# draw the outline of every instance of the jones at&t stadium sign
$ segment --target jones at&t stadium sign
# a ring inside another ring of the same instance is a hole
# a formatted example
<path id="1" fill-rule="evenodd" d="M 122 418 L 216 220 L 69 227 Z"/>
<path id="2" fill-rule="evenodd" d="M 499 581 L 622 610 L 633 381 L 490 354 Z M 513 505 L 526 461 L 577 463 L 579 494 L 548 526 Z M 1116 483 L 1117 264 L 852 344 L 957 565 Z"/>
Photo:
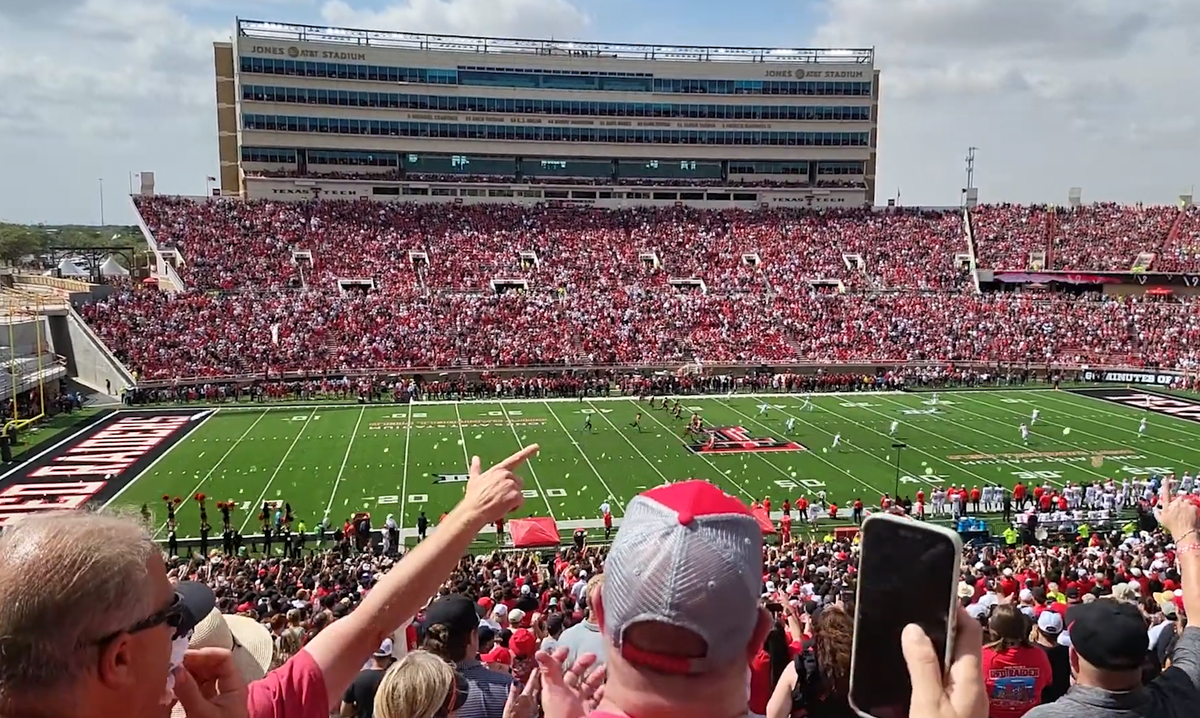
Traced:
<path id="1" fill-rule="evenodd" d="M 38 511 L 79 508 L 92 501 L 102 502 L 110 500 L 153 462 L 200 424 L 202 419 L 211 414 L 210 410 L 110 413 L 42 452 L 0 477 L 0 525 Z"/>
<path id="2" fill-rule="evenodd" d="M 1082 372 L 1083 381 L 1088 382 L 1120 383 L 1129 384 L 1149 384 L 1169 386 L 1174 383 L 1180 378 L 1180 374 L 1171 372 L 1144 372 L 1124 371 L 1086 370 Z"/>

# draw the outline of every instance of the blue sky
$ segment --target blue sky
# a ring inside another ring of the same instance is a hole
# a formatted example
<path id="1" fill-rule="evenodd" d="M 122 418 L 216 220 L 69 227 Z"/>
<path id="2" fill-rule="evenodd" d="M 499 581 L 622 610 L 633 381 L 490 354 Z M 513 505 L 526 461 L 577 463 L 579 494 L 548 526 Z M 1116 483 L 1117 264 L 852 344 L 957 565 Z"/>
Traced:
<path id="1" fill-rule="evenodd" d="M 1200 19 L 1191 0 L 840 0 L 710 2 L 706 0 L 229 0 L 43 0 L 0 7 L 0 169 L 0 220 L 92 223 L 99 220 L 98 178 L 104 178 L 107 221 L 130 221 L 127 193 L 129 171 L 154 170 L 160 193 L 202 194 L 205 177 L 217 171 L 211 41 L 231 35 L 234 17 L 416 31 L 671 44 L 875 47 L 882 72 L 878 202 L 901 189 L 905 204 L 943 205 L 957 203 L 967 146 L 978 146 L 977 181 L 983 201 L 1064 202 L 1070 186 L 1083 186 L 1084 200 L 1173 203 L 1200 175 L 1200 93 L 1183 90 L 1200 86 Z"/>

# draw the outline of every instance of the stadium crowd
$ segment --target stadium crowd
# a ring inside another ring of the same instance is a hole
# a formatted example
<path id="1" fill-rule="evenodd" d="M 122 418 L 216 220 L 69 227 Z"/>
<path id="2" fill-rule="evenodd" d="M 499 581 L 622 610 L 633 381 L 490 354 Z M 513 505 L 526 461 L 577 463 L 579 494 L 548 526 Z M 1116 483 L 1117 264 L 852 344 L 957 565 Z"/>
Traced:
<path id="1" fill-rule="evenodd" d="M 1085 272 L 1090 271 L 1130 272 L 1138 263 L 1139 254 L 1154 254 L 1154 261 L 1142 267 L 1143 271 L 1170 272 L 1200 272 L 1200 243 L 1195 205 L 1184 211 L 1172 206 L 1121 205 L 1110 203 L 1097 203 L 1072 209 L 1042 205 L 982 205 L 971 211 L 972 225 L 979 267 L 1001 270 L 1048 269 Z M 1040 267 L 1032 258 L 1035 252 L 1044 253 Z"/>
<path id="2" fill-rule="evenodd" d="M 500 296 L 460 293 L 416 296 L 402 302 L 386 294 L 295 291 L 269 294 L 189 292 L 177 295 L 141 290 L 121 292 L 82 308 L 83 314 L 117 356 L 146 380 L 302 371 L 327 372 L 366 369 L 404 371 L 414 368 L 639 364 L 653 366 L 729 362 L 967 361 L 1027 364 L 1062 363 L 1191 368 L 1200 354 L 1200 303 L 1184 301 L 1085 299 L 1054 295 L 845 294 L 719 295 L 628 288 L 621 291 L 557 295 L 509 293 Z"/>
<path id="3" fill-rule="evenodd" d="M 538 449 L 531 445 L 485 472 L 475 458 L 462 502 L 427 537 L 399 559 L 364 542 L 343 541 L 335 550 L 290 558 L 207 555 L 164 557 L 141 523 L 118 516 L 84 512 L 36 513 L 0 535 L 0 715 L 150 717 L 171 714 L 196 718 L 375 716 L 382 718 L 604 718 L 848 716 L 859 552 L 857 540 L 827 536 L 768 546 L 750 509 L 712 484 L 695 479 L 657 487 L 631 501 L 611 547 L 563 549 L 543 558 L 521 552 L 464 557 L 479 530 L 517 510 L 523 501 L 519 466 Z M 967 545 L 956 577 L 960 613 L 945 675 L 922 627 L 909 625 L 896 637 L 906 664 L 886 679 L 911 685 L 911 700 L 893 710 L 917 718 L 1189 716 L 1200 698 L 1200 631 L 1186 620 L 1200 605 L 1200 508 L 1165 484 L 1156 523 L 1052 546 L 1020 543 Z"/>

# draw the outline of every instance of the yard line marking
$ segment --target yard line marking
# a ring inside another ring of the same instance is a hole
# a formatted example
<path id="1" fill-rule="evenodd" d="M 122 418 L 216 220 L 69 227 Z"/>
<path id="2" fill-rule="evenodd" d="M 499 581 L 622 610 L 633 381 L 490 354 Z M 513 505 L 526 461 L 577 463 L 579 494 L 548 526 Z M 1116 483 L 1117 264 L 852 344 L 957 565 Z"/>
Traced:
<path id="1" fill-rule="evenodd" d="M 350 440 L 334 484 L 332 489 L 330 498 L 324 513 L 325 521 L 329 518 L 336 494 L 344 473 L 351 451 L 354 442 L 365 411 L 366 406 L 364 405 L 361 410 L 351 435 Z"/>
<path id="2" fill-rule="evenodd" d="M 118 492 L 104 504 L 104 508 L 111 504 L 142 477 L 147 475 L 155 465 L 191 436 L 191 431 L 199 431 L 206 422 L 211 418 L 216 415 L 217 410 L 212 410 L 207 412 L 198 425 L 185 436 L 174 442 L 168 449 L 158 456 L 144 469 L 118 490 Z M 202 457 L 204 452 L 200 452 Z"/>
<path id="3" fill-rule="evenodd" d="M 411 436 L 412 418 L 412 402 L 410 397 L 408 412 L 405 441 L 405 454 L 404 463 L 402 471 L 402 482 L 400 502 L 399 522 L 398 522 L 401 535 L 403 535 L 404 529 L 404 514 L 406 506 L 407 496 L 407 484 L 409 457 L 409 449 Z"/>
<path id="4" fill-rule="evenodd" d="M 471 459 L 467 448 L 467 444 L 463 427 L 463 423 L 459 407 L 459 401 L 455 401 L 454 406 L 456 414 L 457 422 L 460 434 L 461 444 L 464 453 L 465 469 L 468 473 L 471 465 Z M 411 405 L 410 412 L 411 414 Z"/>
<path id="5" fill-rule="evenodd" d="M 695 453 L 693 455 L 698 456 L 712 467 L 720 479 L 729 481 L 753 501 L 756 498 L 727 473 L 721 470 L 716 464 L 703 454 Z M 678 439 L 684 446 L 686 451 L 688 446 L 687 441 L 677 435 L 677 429 L 672 429 L 659 420 L 652 410 L 644 413 L 662 427 L 672 436 Z M 640 409 L 640 405 L 634 400 L 630 398 L 630 402 Z"/>
<path id="6" fill-rule="evenodd" d="M 629 445 L 666 484 L 670 481 L 644 454 L 624 434 L 603 412 L 596 411 L 596 415 L 601 416 Z M 588 399 L 589 406 L 593 400 Z"/>
<path id="7" fill-rule="evenodd" d="M 997 440 L 1006 445 L 1018 447 L 1024 452 L 1028 453 L 1037 451 L 1034 447 L 1001 437 L 997 434 L 992 434 L 955 420 L 947 416 L 940 416 L 939 420 L 948 422 L 985 436 L 990 440 Z M 1052 457 L 1047 457 L 1047 463 L 1076 468 L 1105 480 L 1108 478 L 1079 464 L 1072 464 L 1063 460 L 1054 461 Z M 997 420 L 964 408 L 964 402 L 960 401 L 955 404 L 958 410 L 990 423 L 996 423 Z M 961 448 L 970 451 L 977 450 L 956 440 L 951 440 Z M 1013 460 L 1005 460 L 1005 463 L 1018 470 L 1022 468 Z M 911 408 L 902 403 L 891 402 L 896 405 L 906 409 Z M 1078 444 L 1070 443 L 1069 445 L 1077 449 L 1083 449 Z"/>
<path id="8" fill-rule="evenodd" d="M 241 436 L 233 444 L 225 453 L 209 470 L 196 486 L 183 499 L 179 507 L 176 508 L 176 512 L 195 496 L 216 470 L 242 441 L 266 415 L 269 412 L 265 410 L 260 415 Z M 164 522 L 155 532 L 154 537 L 156 538 L 167 526 L 167 522 Z M 120 494 L 118 493 L 109 503 L 111 504 Z M 214 410 L 213 415 L 217 414 Z"/>
<path id="9" fill-rule="evenodd" d="M 525 464 L 538 487 L 539 493 L 542 497 L 547 507 L 551 519 L 555 520 L 554 513 L 549 500 L 533 466 L 532 461 Z M 519 447 L 523 448 L 525 445 L 515 428 L 502 402 L 497 403 L 504 414 L 509 427 Z M 464 440 L 464 451 L 465 449 L 465 438 Z M 461 421 L 460 423 L 460 432 L 461 430 Z"/>
<path id="10" fill-rule="evenodd" d="M 583 449 L 567 429 L 561 420 L 553 410 L 548 402 L 545 405 L 569 439 L 583 457 L 585 461 L 589 466 L 605 488 L 609 495 L 618 505 L 623 513 L 625 510 L 625 505 L 621 498 L 612 490 L 603 477 L 590 460 L 590 459 Z"/>
<path id="11" fill-rule="evenodd" d="M 912 450 L 957 470 L 960 470 L 980 480 L 986 485 L 1001 485 L 997 483 L 968 468 L 957 466 L 946 459 L 923 450 L 908 442 L 903 442 Z M 836 417 L 841 420 L 845 420 L 882 437 L 888 438 L 893 443 L 900 441 L 900 437 L 890 435 L 849 418 L 848 416 L 827 409 L 815 401 L 814 403 L 819 409 Z M 911 427 L 936 438 L 940 440 L 946 437 L 924 428 L 917 422 L 901 422 L 901 427 Z M 854 408 L 868 411 L 891 421 L 893 417 L 870 408 L 861 406 Z M 951 448 L 937 445 L 930 448 L 939 449 Z M 958 444 L 957 449 L 969 448 Z M 914 478 L 921 479 L 920 475 L 912 474 Z M 789 412 L 783 411 L 784 415 L 793 416 Z M 888 464 L 892 465 L 889 460 Z"/>
<path id="12" fill-rule="evenodd" d="M 276 477 L 286 462 L 288 457 L 311 422 L 317 409 L 313 409 L 292 442 L 266 484 L 255 503 L 251 505 L 251 508 L 238 531 L 239 533 L 243 533 L 252 516 L 256 515 L 255 513 L 261 505 L 266 494 Z"/>
<path id="13" fill-rule="evenodd" d="M 803 453 L 810 455 L 849 477 L 854 481 L 881 496 L 884 494 L 875 486 L 863 481 L 847 470 L 840 467 L 813 451 L 809 450 Z M 768 426 L 749 415 L 744 413 L 723 401 L 718 400 L 717 403 L 724 405 L 730 410 L 740 415 L 746 419 L 764 428 L 771 430 Z M 792 479 L 790 474 L 762 456 L 757 456 L 774 468 L 788 480 Z M 870 455 L 870 452 L 860 448 L 865 453 Z M 757 451 L 751 453 L 757 455 Z"/>

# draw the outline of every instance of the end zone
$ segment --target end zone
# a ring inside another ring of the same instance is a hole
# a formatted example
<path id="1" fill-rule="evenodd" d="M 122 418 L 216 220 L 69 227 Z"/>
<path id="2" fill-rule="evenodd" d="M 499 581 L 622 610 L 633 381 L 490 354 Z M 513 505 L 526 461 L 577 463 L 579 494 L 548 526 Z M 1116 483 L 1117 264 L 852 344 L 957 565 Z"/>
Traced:
<path id="1" fill-rule="evenodd" d="M 0 476 L 0 527 L 16 518 L 40 511 L 79 508 L 91 502 L 109 503 L 122 492 L 141 474 L 216 411 L 210 409 L 116 412 L 103 415 Z"/>
<path id="2" fill-rule="evenodd" d="M 1142 409 L 1156 413 L 1200 423 L 1200 402 L 1182 397 L 1172 396 L 1126 388 L 1110 388 L 1100 387 L 1071 389 L 1067 392 L 1138 409 Z"/>

